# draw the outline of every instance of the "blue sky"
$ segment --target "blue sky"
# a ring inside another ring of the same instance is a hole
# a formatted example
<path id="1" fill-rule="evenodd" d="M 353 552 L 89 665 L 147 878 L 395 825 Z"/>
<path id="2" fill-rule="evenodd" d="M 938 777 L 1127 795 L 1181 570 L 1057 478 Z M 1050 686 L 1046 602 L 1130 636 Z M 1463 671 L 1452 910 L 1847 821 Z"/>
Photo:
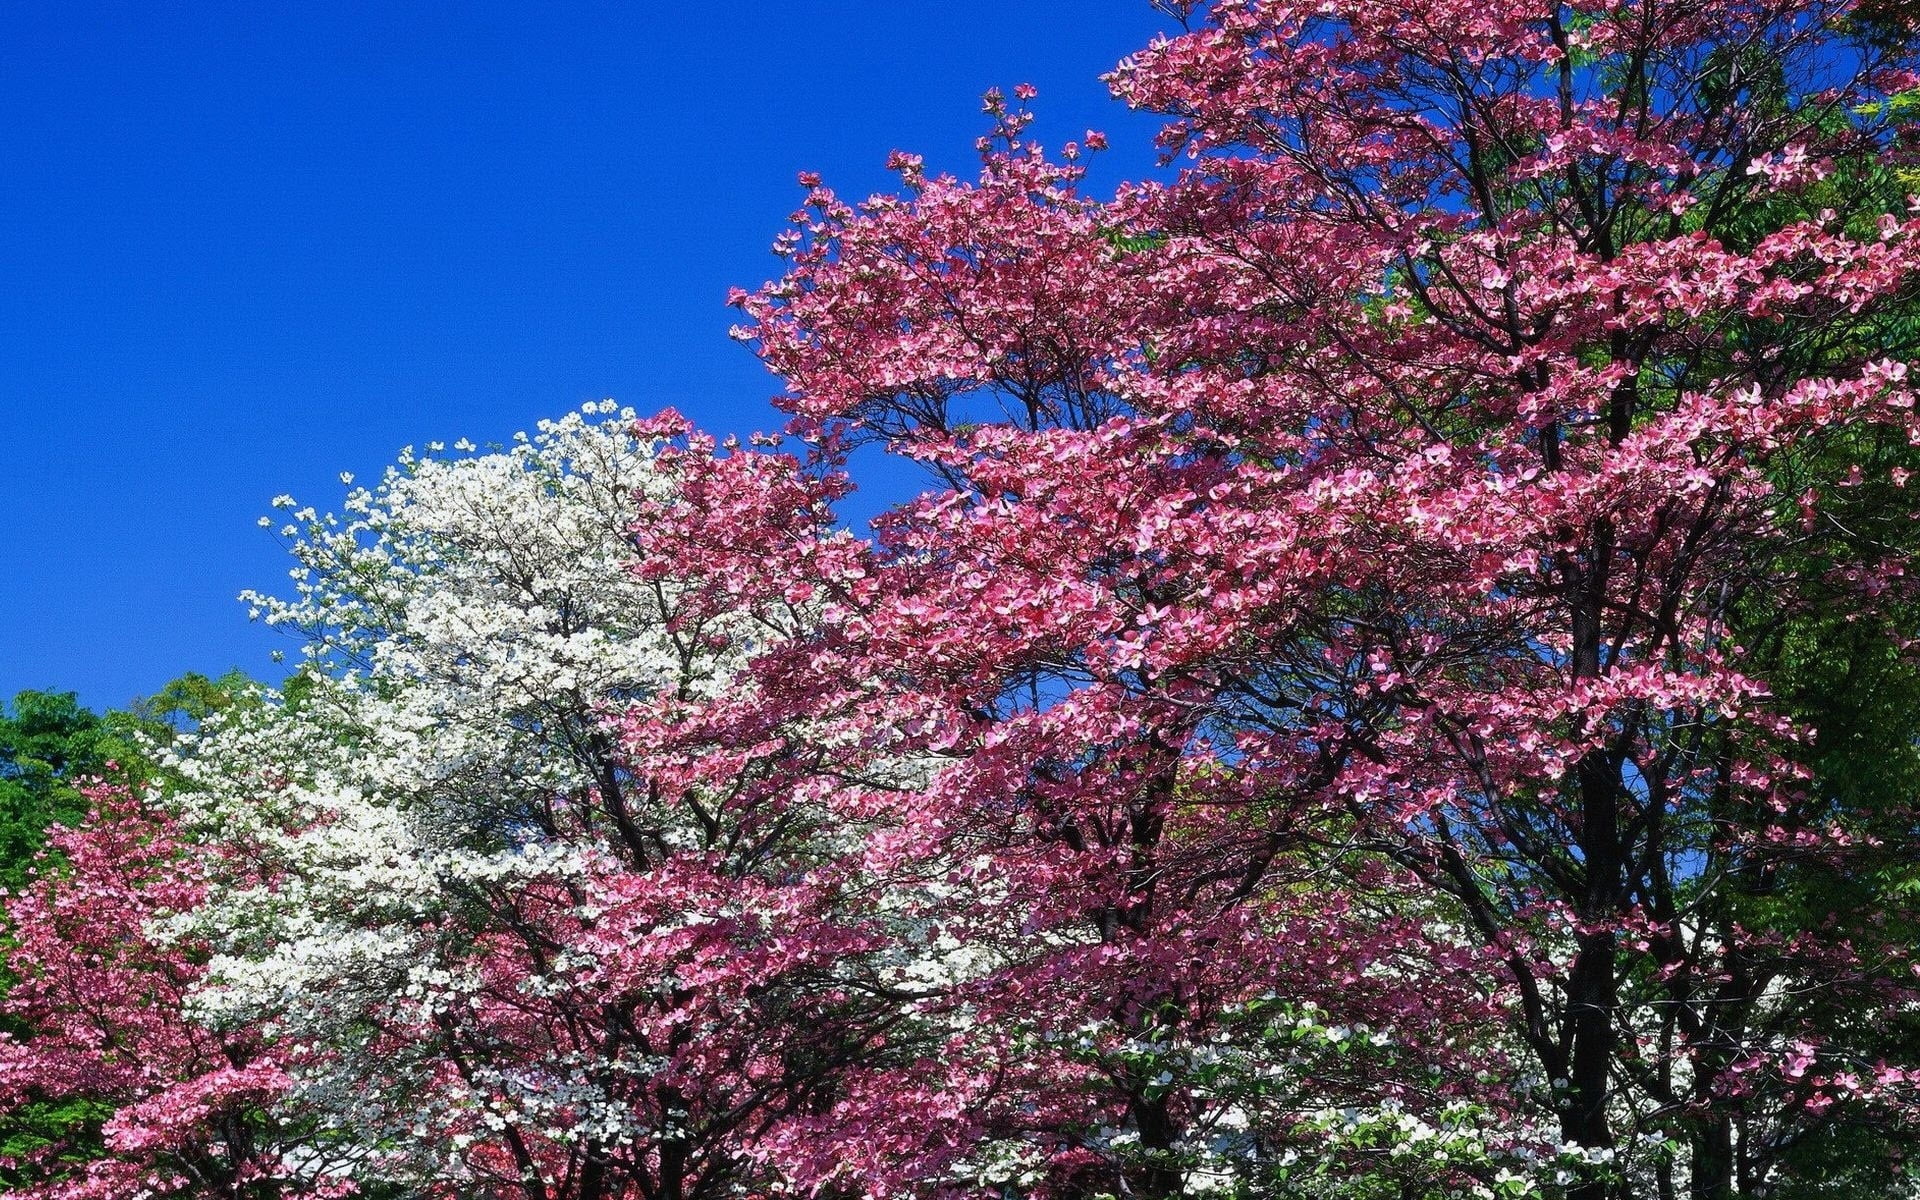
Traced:
<path id="1" fill-rule="evenodd" d="M 0 696 L 27 687 L 70 688 L 95 707 L 121 704 L 187 670 L 275 675 L 268 653 L 285 639 L 246 621 L 241 588 L 283 589 L 289 560 L 255 520 L 282 491 L 323 508 L 337 505 L 343 469 L 370 478 L 405 444 L 465 437 L 485 443 L 604 395 L 648 412 L 672 404 L 716 432 L 777 427 L 776 380 L 728 336 L 727 287 L 756 285 L 779 266 L 767 247 L 798 199 L 795 172 L 813 168 L 847 196 L 888 187 L 887 150 L 923 152 L 931 169 L 969 170 L 983 89 L 1038 84 L 1036 135 L 1055 143 L 1101 127 L 1116 141 L 1095 178 L 1144 168 L 1151 125 L 1110 101 L 1096 76 L 1167 24 L 1144 0 L 977 0 L 704 5 L 437 3 L 69 3 L 0 8 L 0 400 L 11 452 L 0 490 Z M 870 475 L 871 494 L 902 494 L 902 477 Z"/>

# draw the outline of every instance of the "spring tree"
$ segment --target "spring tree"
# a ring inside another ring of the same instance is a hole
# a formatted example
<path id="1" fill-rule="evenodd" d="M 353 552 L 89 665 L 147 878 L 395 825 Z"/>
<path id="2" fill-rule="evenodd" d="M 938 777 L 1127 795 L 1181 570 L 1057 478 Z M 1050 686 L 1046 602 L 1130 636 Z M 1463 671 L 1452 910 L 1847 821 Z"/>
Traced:
<path id="1" fill-rule="evenodd" d="M 972 182 L 897 155 L 904 191 L 849 205 L 810 179 L 806 212 L 783 246 L 791 269 L 740 302 L 743 334 L 788 384 L 787 407 L 822 440 L 879 439 L 931 466 L 951 490 L 894 514 L 880 534 L 878 595 L 842 590 L 878 721 L 913 710 L 956 761 L 922 792 L 933 857 L 978 853 L 1048 933 L 1022 960 L 1044 971 L 1116 1058 L 1104 1068 L 1116 1104 L 1100 1145 L 1086 1111 L 1049 1127 L 1027 1129 L 1024 1150 L 1038 1178 L 1082 1178 L 1088 1189 L 1174 1194 L 1221 1170 L 1250 1188 L 1274 1187 L 1298 1106 L 1249 1116 L 1193 1055 L 1149 1057 L 1143 1045 L 1200 1044 L 1222 1005 L 1275 978 L 1311 979 L 1287 933 L 1304 893 L 1391 897 L 1400 919 L 1320 927 L 1333 963 L 1388 993 L 1418 977 L 1395 961 L 1452 932 L 1461 969 L 1476 951 L 1505 1037 L 1459 1043 L 1459 1066 L 1501 1048 L 1529 1064 L 1510 1092 L 1492 1097 L 1516 1129 L 1542 1125 L 1580 1199 L 1686 1192 L 1704 1199 L 1795 1185 L 1796 1157 L 1846 1129 L 1877 1129 L 1878 1169 L 1898 1169 L 1912 1059 L 1887 1061 L 1877 1032 L 1911 1002 L 1909 921 L 1889 893 L 1861 911 L 1838 884 L 1870 878 L 1891 837 L 1910 834 L 1904 797 L 1868 802 L 1820 774 L 1806 662 L 1778 654 L 1780 634 L 1844 616 L 1868 657 L 1906 653 L 1919 218 L 1912 195 L 1916 30 L 1909 10 L 1828 0 L 1434 4 L 1226 0 L 1121 64 L 1110 84 L 1123 101 L 1164 116 L 1168 172 L 1090 197 L 1078 163 L 1095 134 L 1050 158 L 1024 136 L 1028 113 L 990 95 L 983 170 Z M 1046 1127 L 1044 1095 L 1010 1103 L 1010 1126 Z M 1421 1045 L 1417 1008 L 1380 1013 L 1408 1046 Z"/>

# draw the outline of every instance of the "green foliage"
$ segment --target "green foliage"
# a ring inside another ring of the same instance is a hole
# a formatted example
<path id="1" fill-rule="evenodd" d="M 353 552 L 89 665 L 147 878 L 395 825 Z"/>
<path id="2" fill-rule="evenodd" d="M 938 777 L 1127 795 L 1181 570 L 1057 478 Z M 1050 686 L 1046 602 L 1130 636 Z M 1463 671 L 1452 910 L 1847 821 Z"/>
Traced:
<path id="1" fill-rule="evenodd" d="M 178 733 L 194 729 L 205 719 L 238 703 L 251 703 L 256 689 L 253 681 L 236 669 L 213 678 L 191 671 L 171 681 L 152 696 L 136 700 L 129 708 L 126 715 L 139 722 L 144 732 L 155 741 L 165 743 Z"/>
<path id="2" fill-rule="evenodd" d="M 79 789 L 86 779 L 104 774 L 116 765 L 129 766 L 144 760 L 134 721 L 100 716 L 80 706 L 75 693 L 31 691 L 17 693 L 10 706 L 0 706 L 0 883 L 12 889 L 22 884 L 50 824 L 76 825 L 86 814 L 88 802 Z"/>
<path id="3" fill-rule="evenodd" d="M 68 1161 L 80 1162 L 105 1152 L 98 1131 L 100 1126 L 113 1112 L 112 1106 L 83 1099 L 33 1101 L 16 1107 L 0 1125 L 0 1162 L 10 1162 L 41 1148 L 63 1141 L 74 1147 Z M 31 1177 L 17 1169 L 0 1167 L 0 1187 L 9 1191 L 29 1184 Z M 75 1130 L 90 1130 L 92 1134 L 75 1144 Z"/>
<path id="4" fill-rule="evenodd" d="M 1883 431 L 1841 428 L 1780 463 L 1772 483 L 1785 501 L 1811 491 L 1821 496 L 1821 517 L 1810 525 L 1782 505 L 1782 542 L 1773 573 L 1801 579 L 1798 594 L 1750 594 L 1733 606 L 1730 629 L 1759 676 L 1768 679 L 1782 710 L 1813 735 L 1795 754 L 1811 776 L 1799 816 L 1807 824 L 1842 829 L 1855 840 L 1847 853 L 1834 861 L 1756 860 L 1728 892 L 1727 920 L 1785 935 L 1812 933 L 1833 941 L 1861 936 L 1863 944 L 1920 944 L 1920 926 L 1890 927 L 1920 893 L 1920 872 L 1911 851 L 1920 802 L 1920 656 L 1909 640 L 1920 625 L 1920 595 L 1897 584 L 1873 600 L 1876 618 L 1866 618 L 1859 588 L 1875 564 L 1920 554 L 1920 530 L 1911 517 L 1920 477 L 1920 448 Z M 1811 1125 L 1778 1150 L 1778 1195 L 1799 1200 L 1903 1194 L 1901 1158 L 1884 1153 L 1888 1140 L 1872 1112 L 1853 1112 Z M 1920 1051 L 1920 1016 L 1899 1005 L 1866 1016 L 1843 1005 L 1807 1012 L 1804 1019 L 1855 1046 L 1854 1070 L 1869 1071 L 1876 1057 L 1903 1063 Z M 1920 296 L 1906 295 L 1857 332 L 1858 342 L 1840 338 L 1802 342 L 1808 355 L 1920 358 Z M 1892 195 L 1886 178 L 1835 179 L 1828 185 Z M 1739 328 L 1733 341 L 1746 343 L 1757 331 Z M 1787 369 L 1821 370 L 1827 364 L 1818 360 Z"/>
<path id="5" fill-rule="evenodd" d="M 1101 236 L 1121 255 L 1135 255 L 1159 249 L 1167 243 L 1168 237 L 1164 232 L 1131 233 L 1119 226 L 1101 229 Z"/>
<path id="6" fill-rule="evenodd" d="M 252 682 L 236 671 L 214 678 L 190 672 L 170 682 L 152 697 L 137 701 L 124 710 L 98 714 L 81 706 L 75 693 L 29 690 L 18 693 L 9 704 L 0 704 L 0 887 L 17 888 L 25 882 L 35 854 L 44 846 L 46 832 L 53 824 L 74 825 L 86 816 L 89 804 L 81 790 L 89 779 L 111 775 L 137 785 L 154 774 L 156 753 L 178 733 L 249 694 Z"/>

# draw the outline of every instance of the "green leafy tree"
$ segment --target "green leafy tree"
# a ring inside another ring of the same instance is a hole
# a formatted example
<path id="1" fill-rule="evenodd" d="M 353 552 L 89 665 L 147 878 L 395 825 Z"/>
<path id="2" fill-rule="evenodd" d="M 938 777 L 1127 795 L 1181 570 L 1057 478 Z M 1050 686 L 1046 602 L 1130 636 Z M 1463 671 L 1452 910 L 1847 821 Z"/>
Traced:
<path id="1" fill-rule="evenodd" d="M 144 757 L 137 740 L 137 723 L 120 714 L 101 715 L 81 706 L 75 693 L 29 690 L 18 693 L 9 705 L 0 708 L 0 882 L 13 889 L 23 882 L 50 824 L 75 825 L 84 817 L 88 803 L 75 784 L 106 772 L 116 765 L 132 766 Z"/>
<path id="2" fill-rule="evenodd" d="M 189 672 L 170 682 L 152 696 L 135 701 L 125 709 L 97 713 L 81 705 L 73 691 L 24 690 L 0 708 L 0 887 L 17 888 L 25 879 L 51 825 L 77 825 L 86 815 L 89 803 L 79 788 L 87 779 L 111 775 L 138 786 L 156 771 L 156 751 L 169 743 L 175 735 L 248 695 L 253 683 L 241 672 L 231 671 L 216 678 Z"/>

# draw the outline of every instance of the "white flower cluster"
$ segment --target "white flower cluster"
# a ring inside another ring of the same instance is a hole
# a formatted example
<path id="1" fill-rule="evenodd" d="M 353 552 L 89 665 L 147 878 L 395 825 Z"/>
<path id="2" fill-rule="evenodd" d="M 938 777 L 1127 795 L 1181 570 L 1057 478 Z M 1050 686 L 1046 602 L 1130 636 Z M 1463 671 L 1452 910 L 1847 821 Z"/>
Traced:
<path id="1" fill-rule="evenodd" d="M 1455 1100 L 1415 1110 L 1391 1097 L 1331 1107 L 1325 1101 L 1327 1085 L 1353 1073 L 1352 1057 L 1400 1054 L 1404 1049 L 1386 1029 L 1336 1022 L 1322 1006 L 1269 993 L 1224 1008 L 1209 1039 L 1190 1039 L 1165 1026 L 1124 1038 L 1112 1024 L 1088 1024 L 1061 1042 L 1082 1058 L 1143 1082 L 1148 1098 L 1178 1091 L 1193 1109 L 1189 1133 L 1166 1150 L 1147 1151 L 1139 1130 L 1130 1125 L 1101 1127 L 1088 1137 L 1085 1148 L 1120 1161 L 1153 1161 L 1180 1171 L 1182 1193 L 1228 1200 L 1294 1189 L 1330 1200 L 1371 1195 L 1382 1177 L 1419 1182 L 1420 1194 L 1478 1200 L 1516 1200 L 1542 1194 L 1541 1182 L 1560 1166 L 1533 1148 L 1552 1145 L 1552 1133 L 1544 1128 L 1518 1129 L 1486 1107 Z M 1351 1182 L 1328 1167 L 1337 1160 L 1373 1165 Z"/>

